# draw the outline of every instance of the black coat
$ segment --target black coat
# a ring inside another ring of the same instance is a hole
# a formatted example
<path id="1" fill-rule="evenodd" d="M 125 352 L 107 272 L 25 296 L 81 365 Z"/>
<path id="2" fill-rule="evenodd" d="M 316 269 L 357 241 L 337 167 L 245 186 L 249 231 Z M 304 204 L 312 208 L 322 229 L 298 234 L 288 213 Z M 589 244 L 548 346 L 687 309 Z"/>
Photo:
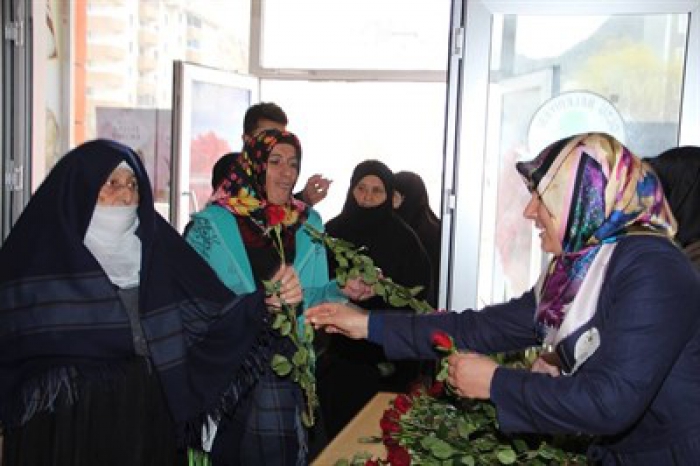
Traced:
<path id="1" fill-rule="evenodd" d="M 380 161 L 366 161 L 356 167 L 342 212 L 326 224 L 326 232 L 330 235 L 367 248 L 365 252 L 383 272 L 395 282 L 408 287 L 423 286 L 424 290 L 419 297 L 423 299 L 431 292 L 431 269 L 429 258 L 416 234 L 394 211 L 391 202 L 393 191 L 393 173 Z M 332 335 L 326 352 L 319 364 L 319 372 L 321 403 L 328 431 L 331 436 L 335 435 L 377 391 L 404 391 L 419 375 L 418 364 L 414 362 L 398 363 L 390 366 L 380 347 L 370 342 L 351 340 L 340 335 Z M 375 208 L 364 208 L 358 204 L 353 195 L 353 188 L 367 175 L 374 175 L 380 178 L 384 184 L 387 195 L 386 201 Z M 378 297 L 357 304 L 374 312 L 387 312 L 393 309 Z M 331 257 L 331 271 L 335 267 Z M 396 371 L 388 375 L 386 369 Z M 404 308 L 401 312 L 414 312 Z"/>

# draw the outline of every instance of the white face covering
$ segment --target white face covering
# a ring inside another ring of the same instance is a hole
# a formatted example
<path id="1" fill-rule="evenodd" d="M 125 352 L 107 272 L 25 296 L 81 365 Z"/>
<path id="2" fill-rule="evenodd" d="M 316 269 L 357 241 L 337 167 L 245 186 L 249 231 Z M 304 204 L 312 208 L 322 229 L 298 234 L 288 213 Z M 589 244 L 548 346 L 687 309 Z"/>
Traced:
<path id="1" fill-rule="evenodd" d="M 128 288 L 138 285 L 141 260 L 141 242 L 135 232 L 139 224 L 136 205 L 130 206 L 114 206 L 96 205 L 91 221 L 85 236 L 84 243 L 95 257 L 113 283 L 121 288 Z"/>

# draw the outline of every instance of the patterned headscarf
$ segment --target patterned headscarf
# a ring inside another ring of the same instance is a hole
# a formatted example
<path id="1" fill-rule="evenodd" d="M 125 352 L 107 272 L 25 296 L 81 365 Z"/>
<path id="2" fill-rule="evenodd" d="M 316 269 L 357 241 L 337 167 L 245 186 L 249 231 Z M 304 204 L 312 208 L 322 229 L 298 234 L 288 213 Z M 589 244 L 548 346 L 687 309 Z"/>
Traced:
<path id="1" fill-rule="evenodd" d="M 516 167 L 532 192 L 536 192 L 552 217 L 563 252 L 560 256 L 554 257 L 545 275 L 535 318 L 539 334 L 543 339 L 549 327 L 558 329 L 569 306 L 578 292 L 591 264 L 602 244 L 614 242 L 627 234 L 651 234 L 673 237 L 677 225 L 664 197 L 660 182 L 651 169 L 612 136 L 599 133 L 578 135 L 558 141 L 546 148 L 532 161 L 518 163 Z"/>
<path id="2" fill-rule="evenodd" d="M 233 159 L 225 178 L 216 189 L 210 201 L 227 209 L 235 216 L 248 217 L 259 227 L 261 232 L 266 234 L 271 227 L 281 224 L 286 233 L 295 231 L 306 219 L 308 206 L 291 196 L 288 203 L 283 206 L 276 206 L 268 201 L 265 187 L 268 159 L 275 146 L 282 144 L 288 144 L 294 147 L 300 163 L 302 153 L 299 141 L 293 133 L 274 129 L 265 129 L 253 136 L 246 136 L 242 153 Z"/>

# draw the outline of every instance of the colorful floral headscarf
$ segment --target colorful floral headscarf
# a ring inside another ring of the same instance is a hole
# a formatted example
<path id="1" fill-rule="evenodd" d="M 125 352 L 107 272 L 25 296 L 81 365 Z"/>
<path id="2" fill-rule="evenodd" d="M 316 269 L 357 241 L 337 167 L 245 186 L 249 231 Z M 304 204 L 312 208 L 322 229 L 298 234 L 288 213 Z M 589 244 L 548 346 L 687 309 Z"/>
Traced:
<path id="1" fill-rule="evenodd" d="M 306 219 L 308 207 L 302 202 L 290 195 L 289 202 L 283 206 L 275 205 L 268 202 L 265 186 L 268 159 L 274 147 L 280 144 L 288 144 L 293 146 L 301 162 L 301 146 L 296 136 L 290 132 L 273 129 L 266 129 L 251 137 L 246 137 L 243 150 L 238 157 L 234 158 L 225 178 L 216 189 L 210 201 L 225 208 L 235 215 L 241 217 L 249 217 L 259 228 L 265 234 L 279 225 L 285 230 L 295 231 Z"/>
<path id="2" fill-rule="evenodd" d="M 661 185 L 655 174 L 637 157 L 613 137 L 606 134 L 591 133 L 574 136 L 557 142 L 544 149 L 533 161 L 517 163 L 517 169 L 524 178 L 530 190 L 537 193 L 553 218 L 563 250 L 562 254 L 554 258 L 545 274 L 535 319 L 541 338 L 552 328 L 558 329 L 569 306 L 579 289 L 591 264 L 602 244 L 614 242 L 628 234 L 649 234 L 673 237 L 677 225 L 664 197 Z"/>

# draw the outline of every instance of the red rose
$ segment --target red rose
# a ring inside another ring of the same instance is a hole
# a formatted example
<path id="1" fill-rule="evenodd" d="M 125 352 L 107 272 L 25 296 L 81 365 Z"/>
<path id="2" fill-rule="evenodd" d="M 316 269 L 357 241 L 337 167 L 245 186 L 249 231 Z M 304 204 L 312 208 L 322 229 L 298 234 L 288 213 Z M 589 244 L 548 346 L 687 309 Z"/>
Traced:
<path id="1" fill-rule="evenodd" d="M 446 352 L 450 352 L 454 350 L 454 343 L 451 337 L 447 333 L 443 332 L 435 332 L 432 336 L 432 342 L 435 347 L 439 350 Z"/>
<path id="2" fill-rule="evenodd" d="M 441 396 L 444 392 L 444 383 L 442 382 L 435 382 L 428 390 L 428 394 L 433 397 L 437 397 Z"/>
<path id="3" fill-rule="evenodd" d="M 386 418 L 382 418 L 380 421 L 380 427 L 384 433 L 396 433 L 401 431 L 400 427 L 398 423 L 394 420 Z"/>
<path id="4" fill-rule="evenodd" d="M 412 406 L 412 402 L 410 398 L 406 395 L 401 394 L 397 396 L 394 400 L 394 406 L 399 413 L 404 414 L 408 412 Z"/>
<path id="5" fill-rule="evenodd" d="M 388 463 L 392 466 L 410 466 L 411 462 L 410 456 L 407 450 L 399 446 L 391 448 L 388 452 L 387 459 Z"/>
<path id="6" fill-rule="evenodd" d="M 282 223 L 285 218 L 286 214 L 285 210 L 282 206 L 273 204 L 267 206 L 265 210 L 268 226 L 274 227 Z"/>
<path id="7" fill-rule="evenodd" d="M 384 445 L 385 445 L 387 449 L 398 445 L 398 442 L 392 435 L 388 433 L 384 433 L 382 436 L 382 441 Z"/>
<path id="8" fill-rule="evenodd" d="M 365 466 L 380 466 L 380 464 L 378 460 L 368 459 L 365 464 Z"/>
<path id="9" fill-rule="evenodd" d="M 424 384 L 421 382 L 415 382 L 413 383 L 412 383 L 409 389 L 409 395 L 411 398 L 415 398 L 420 396 L 423 393 L 424 389 Z"/>
<path id="10" fill-rule="evenodd" d="M 394 421 L 398 421 L 400 417 L 400 413 L 396 410 L 391 408 L 386 410 L 385 411 L 382 418 L 385 419 Z"/>

